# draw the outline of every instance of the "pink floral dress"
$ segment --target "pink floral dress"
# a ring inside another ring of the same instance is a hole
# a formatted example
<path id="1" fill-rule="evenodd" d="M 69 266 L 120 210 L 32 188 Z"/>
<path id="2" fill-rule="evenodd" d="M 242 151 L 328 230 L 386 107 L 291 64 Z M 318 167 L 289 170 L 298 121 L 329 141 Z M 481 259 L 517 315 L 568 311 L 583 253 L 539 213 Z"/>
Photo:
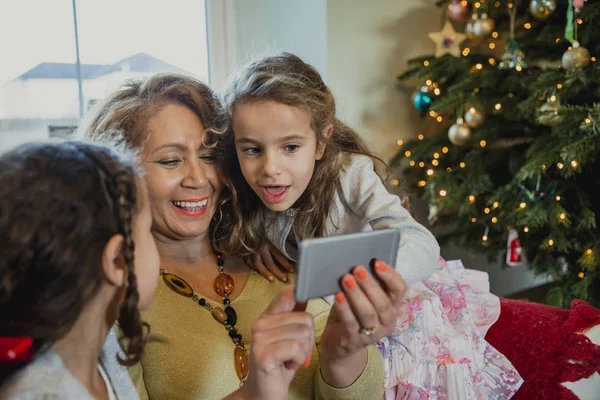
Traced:
<path id="1" fill-rule="evenodd" d="M 378 347 L 384 357 L 386 373 L 385 380 L 386 392 L 383 400 L 458 400 L 483 399 L 508 400 L 514 395 L 523 381 L 511 363 L 484 339 L 486 332 L 499 317 L 500 309 L 500 299 L 489 292 L 489 284 L 486 272 L 465 269 L 459 260 L 447 262 L 440 257 L 436 271 L 428 279 L 409 286 L 406 296 L 406 303 L 399 316 L 395 332 L 380 341 Z"/>

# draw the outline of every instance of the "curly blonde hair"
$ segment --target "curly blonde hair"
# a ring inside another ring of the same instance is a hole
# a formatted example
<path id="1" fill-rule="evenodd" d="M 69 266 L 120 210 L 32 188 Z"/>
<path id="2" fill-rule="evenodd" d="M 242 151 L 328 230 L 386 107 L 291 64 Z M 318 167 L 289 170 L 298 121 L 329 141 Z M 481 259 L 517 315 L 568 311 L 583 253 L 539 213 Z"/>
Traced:
<path id="1" fill-rule="evenodd" d="M 314 172 L 307 189 L 294 206 L 298 212 L 294 225 L 294 231 L 299 240 L 325 235 L 330 205 L 333 199 L 337 186 L 330 183 L 338 181 L 341 168 L 350 154 L 358 154 L 370 156 L 376 165 L 385 163 L 373 154 L 359 134 L 336 117 L 336 103 L 333 95 L 316 69 L 303 61 L 298 56 L 288 53 L 263 58 L 246 66 L 234 77 L 225 92 L 224 99 L 230 126 L 222 142 L 227 163 L 222 168 L 231 190 L 224 202 L 229 204 L 234 213 L 234 219 L 230 235 L 220 245 L 222 251 L 242 255 L 252 254 L 266 242 L 267 209 L 245 180 L 241 172 L 235 149 L 231 122 L 237 105 L 260 101 L 273 101 L 298 108 L 308 113 L 311 118 L 311 127 L 317 136 L 318 145 L 325 145 L 325 151 L 321 160 L 316 161 Z M 327 138 L 320 134 L 331 124 L 333 128 L 332 134 Z M 382 179 L 382 174 L 376 171 Z"/>

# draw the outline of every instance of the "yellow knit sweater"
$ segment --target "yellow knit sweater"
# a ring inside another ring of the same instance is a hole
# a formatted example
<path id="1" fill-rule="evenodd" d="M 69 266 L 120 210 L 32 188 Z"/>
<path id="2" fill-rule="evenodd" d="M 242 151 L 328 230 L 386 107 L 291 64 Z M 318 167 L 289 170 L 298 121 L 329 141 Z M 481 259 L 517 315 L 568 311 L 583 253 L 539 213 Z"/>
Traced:
<path id="1" fill-rule="evenodd" d="M 152 308 L 142 314 L 142 319 L 151 325 L 151 342 L 147 345 L 145 354 L 141 362 L 128 370 L 141 399 L 171 400 L 186 399 L 221 399 L 238 388 L 239 384 L 234 365 L 234 346 L 224 327 L 211 316 L 210 312 L 193 301 L 170 290 L 161 279 L 159 283 Z M 317 338 L 310 367 L 299 369 L 290 387 L 288 399 L 381 399 L 383 395 L 384 366 L 380 352 L 373 346 L 369 347 L 369 361 L 361 376 L 349 387 L 341 389 L 334 388 L 325 383 L 319 372 L 319 355 L 317 347 L 327 319 L 330 307 L 323 299 L 309 301 L 307 311 L 314 316 Z M 251 328 L 253 323 L 267 307 L 284 284 L 280 282 L 270 283 L 256 273 L 250 273 L 246 286 L 240 295 L 231 304 L 239 315 L 236 327 L 249 348 L 251 341 Z M 210 300 L 213 306 L 222 306 Z"/>

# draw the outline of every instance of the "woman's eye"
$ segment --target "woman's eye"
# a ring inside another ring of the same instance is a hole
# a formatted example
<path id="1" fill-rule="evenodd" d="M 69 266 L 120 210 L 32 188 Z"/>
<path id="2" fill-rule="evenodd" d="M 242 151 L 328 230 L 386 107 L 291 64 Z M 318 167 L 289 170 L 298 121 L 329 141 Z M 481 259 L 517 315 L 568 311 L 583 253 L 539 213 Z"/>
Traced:
<path id="1" fill-rule="evenodd" d="M 175 159 L 172 159 L 168 160 L 161 160 L 157 162 L 160 164 L 169 167 L 173 167 L 178 165 L 180 162 L 180 160 Z"/>
<path id="2" fill-rule="evenodd" d="M 217 157 L 212 154 L 204 154 L 206 155 L 201 155 L 200 158 L 203 161 L 211 164 L 215 162 Z"/>
<path id="3" fill-rule="evenodd" d="M 298 150 L 300 146 L 295 144 L 291 144 L 284 146 L 284 149 L 289 152 L 294 152 Z"/>

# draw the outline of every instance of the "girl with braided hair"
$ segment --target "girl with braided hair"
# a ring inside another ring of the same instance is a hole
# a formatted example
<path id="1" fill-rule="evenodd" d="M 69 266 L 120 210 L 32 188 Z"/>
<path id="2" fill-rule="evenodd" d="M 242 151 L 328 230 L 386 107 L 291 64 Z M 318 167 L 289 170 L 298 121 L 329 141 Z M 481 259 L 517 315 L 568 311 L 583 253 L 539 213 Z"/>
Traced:
<path id="1" fill-rule="evenodd" d="M 158 281 L 159 257 L 150 229 L 152 220 L 147 191 L 133 157 L 125 151 L 119 155 L 105 146 L 68 142 L 57 144 L 26 144 L 7 153 L 0 158 L 0 307 L 0 334 L 6 347 L 10 337 L 15 344 L 0 354 L 0 398 L 79 398 L 137 398 L 124 366 L 138 362 L 142 354 L 145 329 L 138 310 L 149 308 Z M 111 328 L 117 319 L 127 343 L 120 352 L 119 343 Z"/>
<path id="2" fill-rule="evenodd" d="M 122 145 L 117 149 L 114 144 L 122 143 L 118 132 L 114 132 L 101 142 L 114 148 L 81 142 L 67 142 L 55 144 L 33 143 L 21 146 L 0 157 L 0 303 L 0 398 L 8 400 L 59 399 L 139 399 L 126 368 L 139 362 L 144 351 L 149 326 L 141 320 L 140 311 L 147 310 L 153 301 L 159 277 L 159 254 L 151 229 L 152 224 L 151 203 L 145 182 L 131 152 Z M 256 346 L 256 354 L 250 354 L 249 364 L 254 370 L 244 386 L 227 396 L 225 400 L 265 399 L 276 400 L 285 398 L 290 380 L 312 350 L 315 334 L 291 338 L 286 333 L 291 327 L 302 332 L 310 332 L 312 321 L 309 316 L 288 313 L 294 307 L 293 293 L 286 288 L 273 300 L 259 321 L 271 334 L 273 325 L 281 330 L 269 337 L 283 346 Z M 119 326 L 119 337 L 112 328 L 116 321 Z"/>

